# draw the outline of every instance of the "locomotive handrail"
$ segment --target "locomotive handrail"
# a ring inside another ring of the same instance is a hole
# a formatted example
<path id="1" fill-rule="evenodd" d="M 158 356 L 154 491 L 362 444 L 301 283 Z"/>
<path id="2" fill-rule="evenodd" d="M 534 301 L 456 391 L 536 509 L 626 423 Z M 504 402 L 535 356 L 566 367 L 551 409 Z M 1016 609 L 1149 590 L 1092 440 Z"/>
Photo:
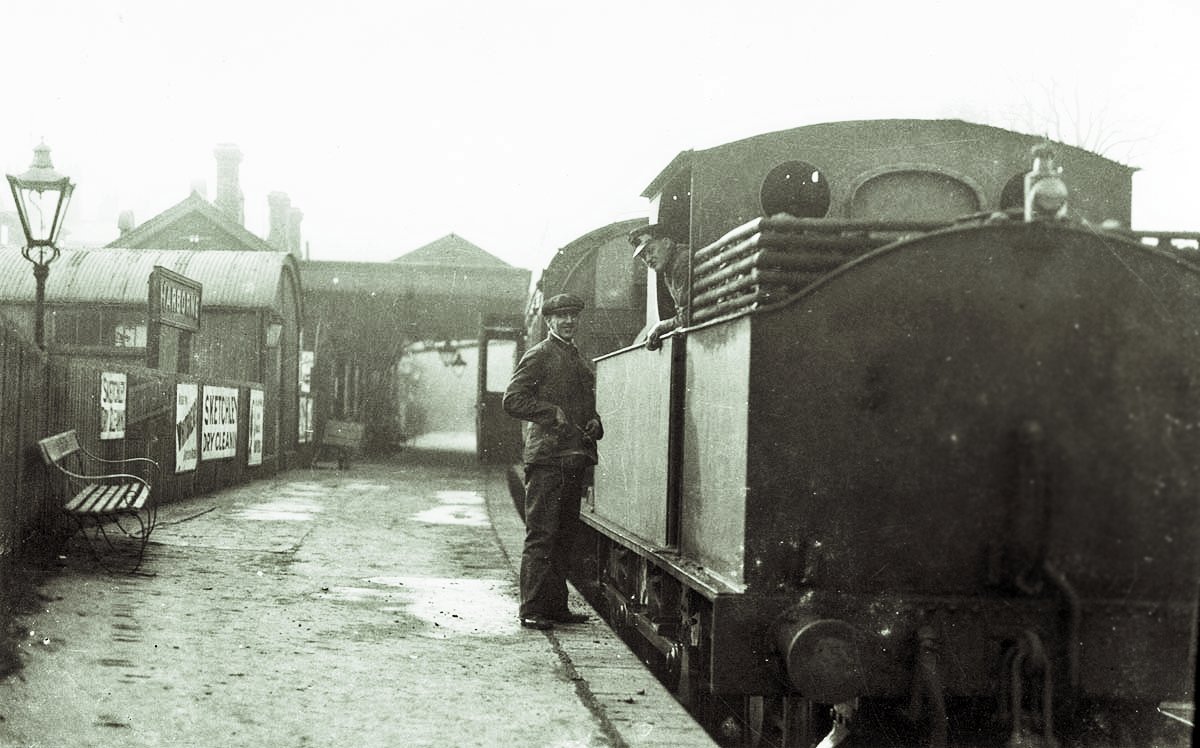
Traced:
<path id="1" fill-rule="evenodd" d="M 1190 247 L 1178 247 L 1175 242 L 1182 242 L 1195 243 L 1200 249 L 1200 232 L 1120 230 L 1126 235 L 1146 245 L 1148 239 L 1155 240 L 1153 246 L 1180 251 L 1198 251 Z"/>
<path id="2" fill-rule="evenodd" d="M 1127 232 L 1141 238 L 1170 239 L 1177 239 L 1195 241 L 1200 241 L 1200 232 L 1176 231 L 1159 231 L 1137 230 L 1130 230 Z"/>
<path id="3" fill-rule="evenodd" d="M 620 348 L 615 349 L 596 356 L 591 359 L 592 364 L 627 352 L 646 348 L 643 341 L 629 344 Z M 664 341 L 685 331 L 681 329 L 676 329 L 663 334 L 661 338 Z"/>

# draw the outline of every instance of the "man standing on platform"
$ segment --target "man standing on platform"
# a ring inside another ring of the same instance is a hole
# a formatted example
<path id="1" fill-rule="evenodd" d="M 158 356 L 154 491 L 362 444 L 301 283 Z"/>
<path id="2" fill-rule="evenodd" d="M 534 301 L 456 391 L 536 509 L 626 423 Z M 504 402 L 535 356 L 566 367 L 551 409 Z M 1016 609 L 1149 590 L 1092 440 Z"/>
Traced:
<path id="1" fill-rule="evenodd" d="M 558 294 L 544 302 L 541 311 L 550 329 L 546 338 L 530 348 L 519 361 L 502 400 L 506 414 L 524 421 L 525 511 L 526 534 L 520 570 L 520 622 L 523 627 L 545 630 L 557 623 L 583 623 L 589 616 L 568 610 L 566 579 L 573 539 L 579 522 L 580 505 L 587 468 L 597 462 L 596 442 L 603 436 L 603 428 L 595 407 L 595 377 L 587 361 L 581 355 L 573 342 L 584 301 L 573 294 Z"/>

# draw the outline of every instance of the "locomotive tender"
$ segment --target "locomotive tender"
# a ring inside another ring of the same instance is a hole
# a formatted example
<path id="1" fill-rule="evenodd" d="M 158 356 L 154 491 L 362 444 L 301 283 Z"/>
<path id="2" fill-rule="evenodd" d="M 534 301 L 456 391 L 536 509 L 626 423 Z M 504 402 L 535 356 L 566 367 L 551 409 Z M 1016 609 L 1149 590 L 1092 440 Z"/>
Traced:
<path id="1" fill-rule="evenodd" d="M 1193 696 L 1200 544 L 1200 267 L 1168 239 L 1197 235 L 1140 235 L 1101 226 L 1106 219 L 1129 225 L 1133 170 L 1087 151 L 1013 132 L 959 121 L 889 120 L 829 123 L 773 133 L 679 156 L 647 187 L 654 222 L 672 227 L 691 247 L 691 319 L 655 352 L 634 344 L 597 358 L 597 399 L 607 432 L 583 515 L 589 560 L 579 585 L 607 603 L 608 618 L 658 660 L 672 688 L 718 731 L 735 726 L 748 743 L 812 746 L 830 726 L 815 705 L 836 705 L 829 745 L 850 733 L 863 744 L 1186 745 Z M 650 282 L 646 300 L 651 322 L 658 305 Z"/>

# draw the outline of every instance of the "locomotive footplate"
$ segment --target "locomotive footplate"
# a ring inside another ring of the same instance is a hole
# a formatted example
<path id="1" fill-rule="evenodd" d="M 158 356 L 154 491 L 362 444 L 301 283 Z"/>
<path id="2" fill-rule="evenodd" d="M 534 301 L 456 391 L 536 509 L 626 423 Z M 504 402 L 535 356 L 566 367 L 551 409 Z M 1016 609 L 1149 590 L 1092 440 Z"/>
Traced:
<path id="1" fill-rule="evenodd" d="M 680 556 L 676 549 L 650 544 L 585 511 L 581 516 L 585 524 L 596 530 L 609 541 L 628 550 L 685 588 L 706 600 L 710 609 L 707 626 L 700 633 L 703 643 L 688 641 L 688 645 L 699 645 L 709 653 L 706 670 L 706 680 L 714 693 L 743 694 L 782 693 L 785 689 L 780 661 L 770 640 L 770 624 L 797 601 L 794 594 L 756 594 L 729 582 Z M 619 593 L 609 592 L 609 605 L 649 643 L 671 660 L 679 655 L 680 639 L 692 636 L 647 615 Z"/>
<path id="2" fill-rule="evenodd" d="M 745 593 L 744 586 L 734 585 L 681 556 L 676 549 L 647 542 L 594 514 L 584 511 L 580 519 L 587 525 L 598 531 L 608 539 L 634 552 L 677 579 L 689 588 L 709 599 L 714 599 L 720 595 Z"/>
<path id="3" fill-rule="evenodd" d="M 1171 651 L 1188 651 L 1192 612 L 1186 605 L 1125 600 L 1081 600 L 1074 615 L 1058 596 L 913 596 L 900 593 L 844 593 L 801 589 L 767 594 L 736 586 L 681 558 L 675 549 L 651 545 L 585 513 L 585 523 L 656 570 L 707 601 L 710 614 L 695 643 L 708 652 L 705 670 L 710 689 L 718 693 L 775 694 L 795 689 L 788 682 L 788 650 L 780 642 L 782 629 L 800 630 L 810 623 L 820 623 L 822 631 L 855 630 L 850 656 L 864 686 L 859 696 L 900 697 L 909 693 L 920 648 L 932 636 L 944 661 L 956 663 L 941 674 L 947 693 L 968 697 L 997 695 L 997 678 L 1009 651 L 1033 631 L 1045 644 L 1058 681 L 1081 697 L 1130 700 L 1156 698 L 1165 682 L 1184 699 L 1190 696 L 1190 670 L 1185 664 L 1172 668 Z M 663 654 L 689 635 L 657 620 L 625 596 L 622 616 Z M 1071 641 L 1101 643 L 1084 649 L 1070 646 Z"/>

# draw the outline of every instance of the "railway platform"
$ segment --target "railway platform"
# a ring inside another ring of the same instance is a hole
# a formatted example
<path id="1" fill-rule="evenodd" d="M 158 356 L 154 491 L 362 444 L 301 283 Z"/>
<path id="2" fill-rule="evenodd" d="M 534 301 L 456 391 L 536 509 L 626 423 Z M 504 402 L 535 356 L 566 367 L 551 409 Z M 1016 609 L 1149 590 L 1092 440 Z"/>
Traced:
<path id="1" fill-rule="evenodd" d="M 99 568 L 81 545 L 31 573 L 14 643 L 19 669 L 0 680 L 0 747 L 45 748 L 64 746 L 378 747 L 417 746 L 706 746 L 714 742 L 599 619 L 543 633 L 520 628 L 516 572 L 524 530 L 508 496 L 502 468 L 477 465 L 471 435 L 429 435 L 386 462 L 355 461 L 349 469 L 303 469 L 163 507 L 140 575 L 111 574 Z M 572 607 L 590 611 L 582 597 L 572 590 Z"/>

